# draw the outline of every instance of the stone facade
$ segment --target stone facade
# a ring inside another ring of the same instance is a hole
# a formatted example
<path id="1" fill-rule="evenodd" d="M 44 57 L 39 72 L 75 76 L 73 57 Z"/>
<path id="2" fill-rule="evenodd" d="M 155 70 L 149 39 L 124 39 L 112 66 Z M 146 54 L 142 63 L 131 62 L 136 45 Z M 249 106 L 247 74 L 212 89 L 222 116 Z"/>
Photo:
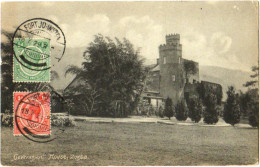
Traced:
<path id="1" fill-rule="evenodd" d="M 146 91 L 159 91 L 159 95 L 165 99 L 168 97 L 172 98 L 174 104 L 175 104 L 182 100 L 186 97 L 189 97 L 193 95 L 198 96 L 197 87 L 201 84 L 211 85 L 210 88 L 214 85 L 220 89 L 221 85 L 214 83 L 210 83 L 203 80 L 200 84 L 199 75 L 199 63 L 191 60 L 183 59 L 182 56 L 182 45 L 180 42 L 180 34 L 172 34 L 166 36 L 166 44 L 160 45 L 159 48 L 159 59 L 157 59 L 157 64 L 152 66 L 146 80 Z M 185 70 L 185 63 L 194 63 L 196 70 L 193 74 Z"/>
<path id="2" fill-rule="evenodd" d="M 175 104 L 184 98 L 184 90 L 186 82 L 199 82 L 199 74 L 198 63 L 194 62 L 198 70 L 195 75 L 189 75 L 187 80 L 185 79 L 186 73 L 184 66 L 184 62 L 192 60 L 187 60 L 182 58 L 182 45 L 180 42 L 180 34 L 172 34 L 166 36 L 166 44 L 160 45 L 159 48 L 159 58 L 157 61 L 157 65 L 151 69 L 148 75 L 147 80 L 148 87 L 147 85 L 148 90 L 159 91 L 161 96 L 165 99 L 169 96 Z"/>

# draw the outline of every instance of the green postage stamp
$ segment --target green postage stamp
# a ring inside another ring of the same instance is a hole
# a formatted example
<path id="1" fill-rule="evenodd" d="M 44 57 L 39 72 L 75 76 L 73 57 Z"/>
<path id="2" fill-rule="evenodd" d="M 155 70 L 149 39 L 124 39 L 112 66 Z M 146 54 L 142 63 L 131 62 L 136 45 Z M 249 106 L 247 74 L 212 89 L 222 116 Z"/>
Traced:
<path id="1" fill-rule="evenodd" d="M 45 38 L 41 39 L 25 38 L 14 38 L 13 43 L 13 47 L 15 58 L 14 56 L 13 73 L 13 81 L 16 82 L 50 82 L 50 40 Z"/>

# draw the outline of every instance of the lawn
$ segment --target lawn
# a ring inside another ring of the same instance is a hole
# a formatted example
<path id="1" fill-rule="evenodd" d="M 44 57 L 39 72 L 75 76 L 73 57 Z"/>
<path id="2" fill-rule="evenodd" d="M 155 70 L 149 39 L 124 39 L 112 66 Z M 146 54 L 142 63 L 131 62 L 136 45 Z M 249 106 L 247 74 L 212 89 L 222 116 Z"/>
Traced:
<path id="1" fill-rule="evenodd" d="M 258 157 L 258 130 L 234 127 L 206 127 L 194 126 L 170 125 L 151 123 L 103 123 L 77 122 L 77 126 L 68 128 L 65 131 L 59 138 L 51 142 L 43 144 L 32 142 L 22 136 L 14 137 L 12 133 L 12 128 L 2 127 L 1 156 L 1 161 L 2 165 L 65 165 L 157 165 L 244 165 L 257 163 Z M 63 154 L 69 157 L 72 155 L 89 157 L 86 159 L 79 160 L 61 159 L 48 159 L 50 155 L 62 156 Z M 32 155 L 37 156 L 43 156 L 43 159 L 15 160 L 14 155 L 24 156 L 28 156 Z"/>

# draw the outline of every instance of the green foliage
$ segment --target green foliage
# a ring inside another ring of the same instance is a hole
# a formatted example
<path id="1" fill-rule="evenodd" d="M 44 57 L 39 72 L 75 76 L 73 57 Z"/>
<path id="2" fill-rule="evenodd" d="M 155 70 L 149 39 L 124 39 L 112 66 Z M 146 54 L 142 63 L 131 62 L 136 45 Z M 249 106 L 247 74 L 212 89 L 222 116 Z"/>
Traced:
<path id="1" fill-rule="evenodd" d="M 241 114 L 243 114 L 243 116 L 248 116 L 249 108 L 250 108 L 249 104 L 251 100 L 251 97 L 249 92 L 244 93 L 240 91 L 238 99 L 240 108 Z"/>
<path id="2" fill-rule="evenodd" d="M 160 118 L 163 118 L 164 116 L 164 110 L 162 106 L 159 106 L 159 114 L 158 114 Z"/>
<path id="3" fill-rule="evenodd" d="M 249 93 L 251 98 L 249 104 L 249 124 L 253 127 L 257 127 L 258 129 L 259 125 L 259 96 L 258 89 L 252 89 L 247 92 Z"/>
<path id="4" fill-rule="evenodd" d="M 186 74 L 185 72 L 186 76 L 186 78 L 187 80 L 189 75 L 193 75 L 197 73 L 198 70 L 196 66 L 195 62 L 191 61 L 184 61 L 184 67 Z"/>
<path id="5" fill-rule="evenodd" d="M 71 119 L 67 117 L 67 118 L 60 117 L 53 115 L 51 117 L 51 126 L 60 127 L 72 127 L 76 125 L 74 121 Z"/>
<path id="6" fill-rule="evenodd" d="M 257 104 L 255 104 L 254 107 L 251 112 L 249 116 L 249 123 L 252 127 L 256 127 L 259 128 L 259 105 Z"/>
<path id="7" fill-rule="evenodd" d="M 145 75 L 145 70 L 143 66 L 143 62 L 140 58 L 138 50 L 134 50 L 133 45 L 129 41 L 125 39 L 122 42 L 116 38 L 116 42 L 107 37 L 105 38 L 101 35 L 97 35 L 94 41 L 90 43 L 83 55 L 85 62 L 82 63 L 83 67 L 81 68 L 71 66 L 66 73 L 71 73 L 76 74 L 79 79 L 85 82 L 89 85 L 89 89 L 94 89 L 98 95 L 94 100 L 99 104 L 94 106 L 93 111 L 93 115 L 98 116 L 105 116 L 124 117 L 128 115 L 133 112 L 136 108 L 140 99 L 141 92 L 142 92 L 144 83 Z M 77 92 L 81 92 L 79 86 Z M 88 98 L 87 94 L 84 98 Z"/>
<path id="8" fill-rule="evenodd" d="M 101 102 L 98 99 L 99 95 L 100 96 L 99 92 L 94 89 L 90 89 L 87 83 L 82 81 L 84 81 L 85 80 L 81 80 L 81 81 L 86 84 L 82 86 L 68 88 L 65 93 L 66 99 L 66 104 L 67 110 L 70 114 L 75 115 L 95 116 L 97 116 L 96 106 Z"/>
<path id="9" fill-rule="evenodd" d="M 12 127 L 13 125 L 13 114 L 7 113 L 9 114 L 4 113 L 1 113 L 1 125 L 4 126 Z"/>
<path id="10" fill-rule="evenodd" d="M 208 94 L 205 99 L 204 106 L 205 104 L 205 110 L 203 116 L 204 114 L 204 119 L 203 121 L 208 124 L 214 124 L 218 122 L 218 118 L 217 103 L 217 98 L 215 94 L 211 93 L 212 94 Z"/>
<path id="11" fill-rule="evenodd" d="M 220 85 L 216 87 L 214 87 L 209 84 L 204 83 L 200 83 L 197 88 L 197 91 L 201 100 L 203 101 L 201 102 L 205 105 L 207 99 L 206 99 L 209 94 L 215 94 L 217 99 L 217 104 L 220 105 L 221 105 L 222 98 L 223 96 L 222 87 Z"/>
<path id="12" fill-rule="evenodd" d="M 188 115 L 188 110 L 186 102 L 183 100 L 179 102 L 178 102 L 175 108 L 175 116 L 177 120 L 181 121 L 185 121 L 187 119 Z"/>
<path id="13" fill-rule="evenodd" d="M 238 98 L 235 92 L 235 88 L 233 86 L 229 86 L 231 87 L 228 87 L 228 91 L 226 92 L 227 94 L 227 98 L 224 109 L 224 113 L 223 118 L 225 122 L 231 124 L 233 126 L 238 123 L 239 123 L 240 119 L 240 109 L 238 101 Z"/>
<path id="14" fill-rule="evenodd" d="M 258 87 L 259 79 L 258 80 L 259 72 L 259 66 L 253 66 L 252 69 L 253 74 L 249 76 L 254 80 L 249 81 L 244 84 L 245 87 L 252 87 L 253 88 Z"/>
<path id="15" fill-rule="evenodd" d="M 202 103 L 200 99 L 196 97 L 192 97 L 194 98 L 190 98 L 189 101 L 188 105 L 189 111 L 188 115 L 191 120 L 196 122 L 197 123 L 201 120 L 201 116 L 203 108 L 203 107 Z"/>
<path id="16" fill-rule="evenodd" d="M 259 77 L 258 79 L 259 73 L 259 66 L 257 65 L 258 66 L 253 66 L 252 69 L 253 74 L 249 76 L 254 80 L 249 81 L 244 84 L 245 87 L 248 87 L 248 91 L 245 93 L 240 93 L 240 98 L 239 96 L 240 102 L 240 107 L 244 113 L 248 114 L 249 118 L 249 124 L 253 127 L 259 127 L 259 91 L 258 87 L 259 83 Z"/>
<path id="17" fill-rule="evenodd" d="M 173 105 L 172 99 L 168 97 L 166 100 L 165 104 L 164 115 L 170 119 L 172 117 L 173 117 L 174 114 Z"/>

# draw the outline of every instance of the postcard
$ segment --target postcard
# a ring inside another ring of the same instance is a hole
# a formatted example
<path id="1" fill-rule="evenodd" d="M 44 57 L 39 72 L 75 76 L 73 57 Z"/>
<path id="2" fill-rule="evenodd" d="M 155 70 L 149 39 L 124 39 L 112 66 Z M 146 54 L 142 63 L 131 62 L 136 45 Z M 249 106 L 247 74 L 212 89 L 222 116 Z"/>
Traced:
<path id="1" fill-rule="evenodd" d="M 259 165 L 259 78 L 259 26 L 258 1 L 143 1 L 84 1 L 53 1 L 21 2 L 2 1 L 1 6 L 1 165 L 6 166 L 196 166 Z"/>

